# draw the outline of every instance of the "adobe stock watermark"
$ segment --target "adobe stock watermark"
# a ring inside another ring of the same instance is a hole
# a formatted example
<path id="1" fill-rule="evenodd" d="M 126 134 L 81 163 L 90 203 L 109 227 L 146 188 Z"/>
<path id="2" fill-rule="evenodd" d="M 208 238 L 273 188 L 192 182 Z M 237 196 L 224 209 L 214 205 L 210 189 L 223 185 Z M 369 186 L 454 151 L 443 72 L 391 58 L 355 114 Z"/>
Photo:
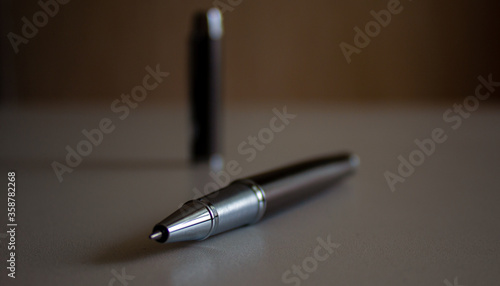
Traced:
<path id="1" fill-rule="evenodd" d="M 219 9 L 220 10 L 222 14 L 226 12 L 227 11 L 231 12 L 243 2 L 243 0 L 214 0 L 212 4 L 214 7 Z"/>
<path id="2" fill-rule="evenodd" d="M 93 152 L 94 148 L 100 145 L 103 141 L 106 134 L 110 134 L 117 128 L 111 119 L 106 117 L 101 119 L 97 127 L 91 130 L 83 129 L 81 132 L 84 138 L 77 143 L 75 147 L 68 145 L 64 148 L 67 152 L 64 162 L 52 161 L 51 166 L 59 182 L 63 182 L 63 175 L 67 173 L 72 173 L 74 169 L 82 163 L 84 157 L 88 156 Z M 134 86 L 128 94 L 121 94 L 120 99 L 115 99 L 110 106 L 111 112 L 122 121 L 126 119 L 130 114 L 131 110 L 137 108 L 140 102 L 144 101 L 150 92 L 157 88 L 169 74 L 160 70 L 160 66 L 158 63 L 154 69 L 149 66 L 144 67 L 147 73 L 142 80 L 142 84 Z"/>
<path id="3" fill-rule="evenodd" d="M 386 28 L 391 22 L 393 16 L 401 13 L 404 9 L 403 5 L 401 4 L 399 0 L 389 0 L 387 3 L 387 9 L 383 9 L 377 12 L 373 10 L 369 11 L 373 19 L 365 24 L 363 30 L 357 26 L 354 27 L 355 34 L 353 40 L 354 46 L 345 42 L 341 42 L 339 46 L 348 64 L 350 64 L 352 60 L 351 58 L 353 54 L 360 54 L 364 48 L 365 48 L 370 44 L 372 39 L 378 36 L 381 32 L 382 28 Z"/>
<path id="4" fill-rule="evenodd" d="M 136 277 L 132 275 L 127 275 L 125 271 L 125 268 L 122 268 L 120 273 L 114 269 L 111 270 L 111 274 L 112 273 L 114 277 L 112 277 L 109 281 L 108 286 L 114 286 L 121 285 L 125 286 L 129 285 L 129 281 L 132 281 Z M 116 282 L 119 282 L 119 284 L 116 284 Z"/>
<path id="5" fill-rule="evenodd" d="M 22 44 L 28 44 L 30 40 L 34 38 L 38 34 L 39 30 L 47 25 L 49 21 L 49 19 L 55 17 L 59 12 L 62 5 L 68 4 L 70 0 L 41 0 L 37 2 L 41 9 L 32 15 L 31 20 L 26 17 L 21 18 L 22 25 L 21 30 L 21 36 L 13 32 L 8 33 L 7 36 L 13 49 L 16 55 L 19 51 L 19 46 Z"/>
<path id="6" fill-rule="evenodd" d="M 397 169 L 397 172 L 385 171 L 384 176 L 388 185 L 392 192 L 396 192 L 396 183 L 402 183 L 414 173 L 417 167 L 422 165 L 426 159 L 434 154 L 438 145 L 444 143 L 448 138 L 447 132 L 442 128 L 436 128 L 432 130 L 429 138 L 419 139 L 414 140 L 416 148 L 410 152 L 407 156 L 400 155 L 397 157 L 400 163 Z M 482 76 L 478 77 L 479 84 L 476 86 L 474 95 L 467 96 L 460 105 L 455 103 L 452 108 L 445 110 L 442 116 L 444 122 L 449 124 L 449 128 L 454 131 L 460 128 L 464 120 L 470 118 L 471 114 L 479 108 L 480 102 L 488 99 L 495 90 L 495 88 L 500 86 L 500 82 L 493 81 L 492 74 L 488 74 L 487 79 Z"/>
<path id="7" fill-rule="evenodd" d="M 271 117 L 267 126 L 260 129 L 256 135 L 249 135 L 245 140 L 238 144 L 237 150 L 240 155 L 245 156 L 245 160 L 248 162 L 252 162 L 256 158 L 259 151 L 263 151 L 274 139 L 276 134 L 281 132 L 290 124 L 291 120 L 296 118 L 297 114 L 288 113 L 287 106 L 283 106 L 282 110 L 275 108 L 271 109 L 274 116 Z M 243 169 L 238 161 L 234 160 L 230 160 L 225 164 L 225 168 L 218 172 L 210 171 L 209 174 L 213 181 L 207 182 L 203 187 L 203 191 L 201 191 L 196 187 L 192 189 L 193 193 L 193 199 L 209 194 L 229 184 L 231 180 L 240 175 Z"/>
<path id="8" fill-rule="evenodd" d="M 448 279 L 444 279 L 443 281 L 446 286 L 466 286 L 464 285 L 459 285 L 458 282 L 458 277 L 455 277 L 454 279 L 454 283 L 452 284 Z"/>
<path id="9" fill-rule="evenodd" d="M 320 237 L 316 238 L 318 245 L 312 250 L 311 255 L 306 257 L 297 265 L 295 264 L 285 271 L 283 273 L 281 277 L 281 281 L 286 284 L 290 284 L 294 283 L 295 286 L 299 286 L 303 280 L 307 280 L 311 274 L 315 272 L 319 267 L 320 262 L 326 261 L 340 245 L 331 241 L 331 237 L 329 234 L 326 239 L 326 240 Z"/>

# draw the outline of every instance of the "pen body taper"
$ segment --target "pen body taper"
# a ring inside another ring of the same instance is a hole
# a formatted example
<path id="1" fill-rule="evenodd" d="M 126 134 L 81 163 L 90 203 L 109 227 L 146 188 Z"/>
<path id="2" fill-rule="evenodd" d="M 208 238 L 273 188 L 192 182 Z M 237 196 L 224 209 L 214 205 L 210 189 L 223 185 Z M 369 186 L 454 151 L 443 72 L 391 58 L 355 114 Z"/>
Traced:
<path id="1" fill-rule="evenodd" d="M 359 158 L 355 155 L 346 153 L 307 161 L 253 176 L 248 179 L 254 182 L 261 187 L 265 191 L 266 201 L 266 213 L 270 213 L 278 210 L 284 207 L 295 203 L 324 190 L 330 185 L 353 172 L 359 163 Z"/>

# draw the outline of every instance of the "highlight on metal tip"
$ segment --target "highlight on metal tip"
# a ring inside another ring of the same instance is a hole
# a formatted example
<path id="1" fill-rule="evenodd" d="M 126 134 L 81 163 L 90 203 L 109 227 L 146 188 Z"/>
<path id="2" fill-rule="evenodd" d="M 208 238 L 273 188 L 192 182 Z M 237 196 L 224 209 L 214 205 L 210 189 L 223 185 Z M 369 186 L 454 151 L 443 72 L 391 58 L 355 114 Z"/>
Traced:
<path id="1" fill-rule="evenodd" d="M 153 233 L 149 236 L 150 239 L 157 240 L 161 239 L 163 235 L 161 231 L 157 231 Z"/>

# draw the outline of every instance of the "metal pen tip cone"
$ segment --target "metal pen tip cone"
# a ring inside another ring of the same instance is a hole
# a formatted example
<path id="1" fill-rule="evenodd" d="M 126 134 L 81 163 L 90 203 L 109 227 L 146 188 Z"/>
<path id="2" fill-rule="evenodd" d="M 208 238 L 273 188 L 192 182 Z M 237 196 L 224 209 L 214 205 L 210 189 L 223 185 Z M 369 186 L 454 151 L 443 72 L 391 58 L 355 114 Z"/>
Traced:
<path id="1" fill-rule="evenodd" d="M 161 239 L 163 235 L 162 232 L 158 231 L 153 233 L 149 236 L 150 239 L 155 240 L 159 240 Z"/>

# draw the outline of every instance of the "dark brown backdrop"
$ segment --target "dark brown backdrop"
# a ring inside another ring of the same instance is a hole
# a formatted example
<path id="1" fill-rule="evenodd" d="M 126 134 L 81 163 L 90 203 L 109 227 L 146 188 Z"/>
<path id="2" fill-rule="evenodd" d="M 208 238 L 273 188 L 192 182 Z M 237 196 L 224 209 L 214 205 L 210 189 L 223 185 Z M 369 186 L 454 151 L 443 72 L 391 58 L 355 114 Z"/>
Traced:
<path id="1" fill-rule="evenodd" d="M 304 101 L 325 104 L 349 101 L 360 102 L 447 102 L 458 101 L 473 93 L 477 76 L 491 74 L 500 81 L 499 55 L 500 45 L 498 34 L 500 5 L 498 1 L 457 1 L 401 0 L 402 12 L 392 16 L 390 24 L 382 30 L 361 53 L 352 55 L 352 62 L 348 64 L 338 45 L 342 42 L 353 44 L 354 26 L 362 27 L 373 18 L 369 11 L 387 9 L 388 0 L 370 1 L 305 1 L 219 0 L 234 6 L 232 11 L 225 11 L 225 91 L 227 104 L 255 103 L 272 100 Z M 141 82 L 145 66 L 158 64 L 171 75 L 143 102 L 148 105 L 181 103 L 187 101 L 187 40 L 193 13 L 199 9 L 212 7 L 215 1 L 159 1 L 87 1 L 75 0 L 60 6 L 57 14 L 27 43 L 19 45 L 19 53 L 15 54 L 7 36 L 10 31 L 21 35 L 22 17 L 32 18 L 34 13 L 41 9 L 37 1 L 10 1 L 2 1 L 2 96 L 4 104 L 17 101 L 22 104 L 93 104 L 106 105 Z M 498 102 L 499 95 L 495 95 L 487 102 Z"/>

